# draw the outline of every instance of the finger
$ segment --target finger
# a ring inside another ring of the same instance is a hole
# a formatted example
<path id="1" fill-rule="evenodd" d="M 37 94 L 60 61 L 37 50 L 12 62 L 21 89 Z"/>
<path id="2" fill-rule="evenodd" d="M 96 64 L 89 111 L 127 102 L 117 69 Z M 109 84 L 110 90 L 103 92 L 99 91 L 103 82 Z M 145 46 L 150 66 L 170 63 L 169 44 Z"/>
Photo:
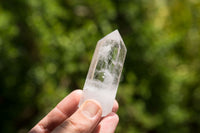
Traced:
<path id="1" fill-rule="evenodd" d="M 112 109 L 113 110 L 111 111 L 116 113 L 119 107 L 119 105 L 117 101 L 115 99 L 114 104 Z"/>
<path id="2" fill-rule="evenodd" d="M 93 132 L 94 133 L 114 133 L 116 128 L 119 121 L 119 119 L 118 115 L 112 112 L 110 114 L 103 118 L 99 124 L 98 125 Z"/>
<path id="3" fill-rule="evenodd" d="M 52 132 L 57 133 L 55 132 L 64 133 L 90 133 L 96 126 L 100 120 L 101 118 L 102 110 L 100 105 L 97 101 L 93 100 L 86 100 L 81 106 L 72 116 L 65 121 Z"/>
<path id="4" fill-rule="evenodd" d="M 30 133 L 36 133 L 34 132 L 41 133 L 48 133 L 50 132 L 64 121 L 69 117 L 76 111 L 78 107 L 77 108 L 82 92 L 81 90 L 76 90 L 71 93 L 66 97 L 50 112 L 34 127 L 31 129 Z"/>

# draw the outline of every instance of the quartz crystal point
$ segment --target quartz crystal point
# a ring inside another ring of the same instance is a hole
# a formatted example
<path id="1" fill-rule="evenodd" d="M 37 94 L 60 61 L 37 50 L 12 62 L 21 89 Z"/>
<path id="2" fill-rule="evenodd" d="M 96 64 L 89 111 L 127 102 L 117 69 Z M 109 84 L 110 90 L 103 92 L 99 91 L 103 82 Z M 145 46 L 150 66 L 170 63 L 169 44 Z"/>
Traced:
<path id="1" fill-rule="evenodd" d="M 105 116 L 112 111 L 112 109 L 114 102 L 121 75 L 126 54 L 127 51 L 124 43 L 118 31 L 119 30 L 116 30 L 114 31 L 98 41 L 90 66 L 84 86 L 83 91 L 83 95 L 80 101 L 79 106 L 86 100 L 89 99 L 94 99 L 98 101 L 101 105 L 103 111 L 101 116 Z"/>

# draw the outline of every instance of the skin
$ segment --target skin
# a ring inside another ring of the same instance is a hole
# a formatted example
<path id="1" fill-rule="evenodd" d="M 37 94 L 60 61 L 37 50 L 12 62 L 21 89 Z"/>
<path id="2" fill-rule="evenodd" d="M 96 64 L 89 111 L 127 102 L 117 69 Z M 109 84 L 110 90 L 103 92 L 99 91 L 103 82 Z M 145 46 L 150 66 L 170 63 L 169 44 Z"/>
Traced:
<path id="1" fill-rule="evenodd" d="M 49 132 L 56 133 L 114 133 L 115 130 L 118 123 L 119 119 L 118 115 L 116 113 L 118 109 L 118 104 L 116 100 L 114 103 L 114 105 L 111 113 L 106 116 L 102 118 L 101 116 L 102 112 L 102 109 L 100 105 L 97 101 L 93 100 L 89 100 L 85 101 L 78 109 L 78 105 L 82 94 L 82 90 L 75 90 L 67 96 L 52 110 L 39 122 L 28 132 L 31 133 L 51 133 Z"/>

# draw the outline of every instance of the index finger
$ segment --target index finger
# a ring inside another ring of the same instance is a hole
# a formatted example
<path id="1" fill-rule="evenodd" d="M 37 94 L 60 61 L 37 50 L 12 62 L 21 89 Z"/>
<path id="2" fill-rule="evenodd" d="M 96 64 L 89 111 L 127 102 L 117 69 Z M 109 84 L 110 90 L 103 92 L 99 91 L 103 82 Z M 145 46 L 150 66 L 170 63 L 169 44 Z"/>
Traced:
<path id="1" fill-rule="evenodd" d="M 33 127 L 29 133 L 49 133 L 55 128 L 59 125 L 65 120 L 69 117 L 77 110 L 79 102 L 81 97 L 82 91 L 80 90 L 75 90 L 66 97 L 50 112 L 34 127 Z"/>

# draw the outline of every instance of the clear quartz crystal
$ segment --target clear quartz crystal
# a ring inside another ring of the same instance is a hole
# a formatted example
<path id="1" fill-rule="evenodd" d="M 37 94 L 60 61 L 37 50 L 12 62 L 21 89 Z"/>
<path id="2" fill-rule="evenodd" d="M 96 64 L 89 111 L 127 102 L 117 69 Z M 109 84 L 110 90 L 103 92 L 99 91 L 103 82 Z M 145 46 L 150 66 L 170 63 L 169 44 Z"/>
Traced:
<path id="1" fill-rule="evenodd" d="M 112 111 L 112 109 L 114 102 L 121 75 L 126 54 L 127 51 L 124 43 L 118 31 L 119 30 L 114 31 L 98 41 L 90 66 L 84 86 L 83 91 L 83 95 L 80 101 L 79 106 L 86 100 L 89 99 L 94 99 L 98 101 L 101 105 L 103 110 L 102 115 L 103 116 L 105 116 Z"/>

